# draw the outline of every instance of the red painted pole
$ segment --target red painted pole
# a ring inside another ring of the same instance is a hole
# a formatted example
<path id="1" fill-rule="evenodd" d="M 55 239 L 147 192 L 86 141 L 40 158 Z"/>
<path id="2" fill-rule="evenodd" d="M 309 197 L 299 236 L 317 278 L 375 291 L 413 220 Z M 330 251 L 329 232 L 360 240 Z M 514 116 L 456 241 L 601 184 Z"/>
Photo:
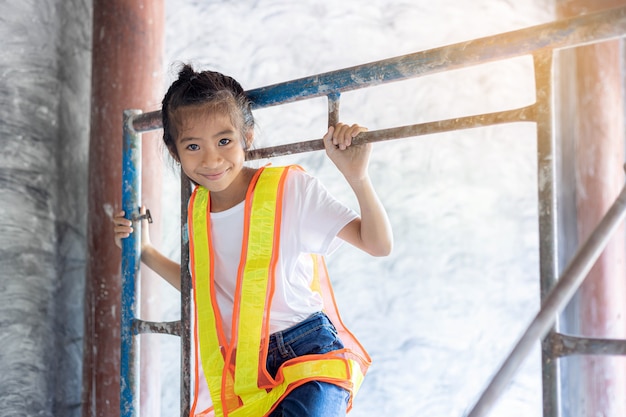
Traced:
<path id="1" fill-rule="evenodd" d="M 581 138 L 577 161 L 579 180 L 577 198 L 579 241 L 587 238 L 618 194 L 624 182 L 623 168 L 624 158 L 624 131 L 620 40 L 587 46 L 577 52 L 578 83 L 583 95 L 578 103 L 581 108 L 579 126 Z M 591 337 L 626 339 L 626 247 L 624 240 L 624 226 L 616 234 L 592 269 L 586 282 L 581 287 L 580 294 L 581 334 Z M 584 402 L 587 415 L 626 415 L 626 363 L 622 357 L 598 356 L 584 357 L 585 388 L 588 400 Z"/>
<path id="2" fill-rule="evenodd" d="M 145 1 L 139 0 L 93 0 L 92 104 L 89 161 L 88 226 L 88 260 L 85 296 L 85 320 L 83 378 L 83 417 L 106 417 L 119 415 L 120 393 L 120 251 L 113 243 L 111 215 L 121 207 L 122 114 L 124 109 L 159 109 L 162 90 L 164 0 Z M 156 221 L 160 218 L 159 192 L 160 188 L 160 177 L 157 134 L 144 136 L 143 149 L 143 175 L 150 178 L 143 183 L 143 201 L 147 203 Z M 158 227 L 154 227 L 153 239 L 158 243 Z M 150 280 L 146 273 L 142 278 L 144 288 Z"/>
<path id="3" fill-rule="evenodd" d="M 624 128 L 623 67 L 622 40 L 615 40 L 577 48 L 575 52 L 575 62 L 577 98 L 574 132 L 576 132 L 576 192 L 578 235 L 579 242 L 583 242 L 597 225 L 619 193 L 624 183 L 624 149 L 625 143 Z M 590 272 L 579 293 L 580 332 L 583 337 L 626 339 L 626 247 L 623 224 Z M 595 355 L 583 357 L 580 415 L 626 416 L 626 358 Z M 626 5 L 626 0 L 595 1 L 591 0 L 560 0 L 557 9 L 560 18 Z"/>

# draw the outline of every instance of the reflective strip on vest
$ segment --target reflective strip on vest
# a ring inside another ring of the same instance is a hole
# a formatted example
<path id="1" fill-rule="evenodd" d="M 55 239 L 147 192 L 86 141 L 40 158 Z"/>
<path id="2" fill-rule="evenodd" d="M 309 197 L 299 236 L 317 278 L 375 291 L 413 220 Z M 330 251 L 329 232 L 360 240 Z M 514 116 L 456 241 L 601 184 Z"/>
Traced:
<path id="1" fill-rule="evenodd" d="M 346 348 L 324 354 L 302 356 L 285 362 L 273 379 L 265 368 L 269 338 L 269 314 L 275 281 L 274 274 L 279 250 L 283 189 L 288 170 L 297 166 L 285 167 L 267 167 L 260 169 L 252 180 L 246 196 L 244 219 L 244 238 L 235 294 L 231 341 L 227 341 L 215 295 L 210 224 L 210 194 L 204 187 L 196 187 L 190 199 L 188 216 L 190 245 L 190 261 L 193 281 L 195 309 L 194 332 L 196 343 L 196 390 L 191 416 L 212 415 L 223 417 L 265 416 L 270 413 L 279 401 L 296 387 L 313 380 L 329 382 L 351 391 L 348 410 L 371 361 L 364 349 L 341 322 L 322 257 L 313 255 L 314 277 L 312 288 L 320 293 L 324 299 L 325 311 L 337 329 Z M 198 392 L 198 355 L 201 361 L 213 403 L 213 413 L 195 412 Z"/>

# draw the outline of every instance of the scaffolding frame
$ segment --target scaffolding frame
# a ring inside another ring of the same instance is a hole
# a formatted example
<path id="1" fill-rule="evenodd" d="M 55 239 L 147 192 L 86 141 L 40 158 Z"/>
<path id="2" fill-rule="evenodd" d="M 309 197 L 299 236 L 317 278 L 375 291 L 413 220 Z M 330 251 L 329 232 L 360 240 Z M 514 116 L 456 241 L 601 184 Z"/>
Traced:
<path id="1" fill-rule="evenodd" d="M 554 85 L 553 64 L 555 51 L 626 36 L 626 6 L 437 48 L 320 74 L 247 91 L 254 110 L 324 96 L 328 97 L 328 114 L 329 126 L 338 120 L 341 93 L 421 76 L 529 55 L 533 58 L 536 95 L 535 103 L 521 108 L 360 133 L 354 143 L 375 142 L 515 122 L 535 122 L 537 127 L 537 148 L 539 255 L 541 306 L 540 310 L 469 413 L 469 417 L 485 416 L 538 340 L 542 346 L 543 417 L 559 417 L 559 387 L 558 358 L 576 354 L 626 355 L 626 341 L 573 337 L 558 333 L 555 325 L 558 315 L 571 299 L 611 237 L 626 216 L 626 186 L 590 237 L 579 249 L 562 275 L 558 278 L 557 255 L 556 166 L 554 122 Z M 181 416 L 188 416 L 190 411 L 191 339 L 191 278 L 187 268 L 181 268 L 181 319 L 174 322 L 149 322 L 137 318 L 137 288 L 139 280 L 140 250 L 140 228 L 136 227 L 137 232 L 123 241 L 122 260 L 122 282 L 120 415 L 124 417 L 138 416 L 139 335 L 143 333 L 162 333 L 181 336 Z M 123 125 L 122 204 L 124 212 L 137 216 L 141 193 L 141 133 L 161 128 L 161 110 L 146 113 L 136 110 L 125 110 Z M 322 138 L 249 151 L 247 160 L 267 158 L 323 149 Z M 188 265 L 187 201 L 191 191 L 190 182 L 181 171 L 181 265 Z"/>

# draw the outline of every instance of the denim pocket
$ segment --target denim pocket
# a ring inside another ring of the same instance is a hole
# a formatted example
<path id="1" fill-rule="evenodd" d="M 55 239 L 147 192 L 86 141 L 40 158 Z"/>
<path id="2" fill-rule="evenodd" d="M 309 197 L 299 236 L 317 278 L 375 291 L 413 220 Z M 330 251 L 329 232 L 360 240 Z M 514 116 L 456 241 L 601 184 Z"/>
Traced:
<path id="1" fill-rule="evenodd" d="M 336 330 L 332 324 L 328 322 L 319 325 L 311 329 L 306 333 L 298 336 L 289 341 L 285 342 L 286 346 L 290 347 L 294 353 L 296 357 L 311 354 L 323 354 L 335 350 L 340 349 L 344 346 L 339 339 Z"/>
<path id="2" fill-rule="evenodd" d="M 267 361 L 267 368 L 269 373 L 274 376 L 281 365 L 288 360 L 301 356 L 311 354 L 321 354 L 340 349 L 344 347 L 343 343 L 338 336 L 337 330 L 324 313 L 316 313 L 302 322 L 286 330 L 272 334 L 270 338 Z"/>

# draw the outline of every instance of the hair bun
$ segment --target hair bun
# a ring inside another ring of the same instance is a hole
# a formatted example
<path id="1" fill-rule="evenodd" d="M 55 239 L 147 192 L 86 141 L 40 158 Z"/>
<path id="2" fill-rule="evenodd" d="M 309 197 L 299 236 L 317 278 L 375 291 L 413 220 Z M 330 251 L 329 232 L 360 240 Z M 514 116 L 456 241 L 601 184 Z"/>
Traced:
<path id="1" fill-rule="evenodd" d="M 198 78 L 198 74 L 193 68 L 190 64 L 185 64 L 181 69 L 179 72 L 178 76 L 179 80 L 184 81 L 192 81 Z"/>

